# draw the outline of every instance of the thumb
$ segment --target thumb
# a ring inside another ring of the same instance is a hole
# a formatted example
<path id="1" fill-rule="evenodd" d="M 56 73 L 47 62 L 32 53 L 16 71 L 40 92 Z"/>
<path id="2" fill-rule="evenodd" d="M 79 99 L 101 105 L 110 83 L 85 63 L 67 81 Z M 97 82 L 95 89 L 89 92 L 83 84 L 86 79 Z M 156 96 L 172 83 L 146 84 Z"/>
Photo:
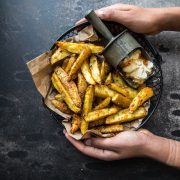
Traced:
<path id="1" fill-rule="evenodd" d="M 147 135 L 149 134 L 153 134 L 151 132 L 146 129 L 140 128 L 142 129 L 140 129 L 137 131 L 143 133 Z"/>

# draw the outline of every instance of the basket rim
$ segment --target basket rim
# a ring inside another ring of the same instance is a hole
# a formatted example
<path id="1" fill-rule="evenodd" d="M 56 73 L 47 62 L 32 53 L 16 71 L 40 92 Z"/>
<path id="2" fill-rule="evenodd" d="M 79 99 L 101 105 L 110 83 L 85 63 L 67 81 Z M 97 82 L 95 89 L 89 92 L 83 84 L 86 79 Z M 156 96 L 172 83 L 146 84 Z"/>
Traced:
<path id="1" fill-rule="evenodd" d="M 130 29 L 129 31 L 133 33 L 134 33 L 139 36 L 140 36 L 147 45 L 149 48 L 154 57 L 155 57 L 156 61 L 153 62 L 158 69 L 160 73 L 160 80 L 159 84 L 160 88 L 160 92 L 157 98 L 157 102 L 156 103 L 150 113 L 149 111 L 148 114 L 143 120 L 140 125 L 134 130 L 138 130 L 144 126 L 150 119 L 156 110 L 160 102 L 161 97 L 163 92 L 163 76 L 161 67 L 162 57 L 159 53 L 158 51 L 151 43 L 146 37 L 144 34 L 141 34 L 133 32 Z M 61 40 L 67 35 L 71 32 L 78 29 L 79 28 L 84 28 L 91 24 L 89 22 L 85 22 L 78 25 L 76 25 L 70 28 L 59 37 L 56 41 Z M 61 116 L 51 110 L 46 106 L 50 113 L 57 122 L 59 123 L 59 121 L 55 115 Z M 115 22 L 109 21 L 104 21 L 103 19 L 103 22 L 108 23 L 114 23 L 122 26 L 124 26 L 120 24 Z M 55 43 L 51 46 L 50 50 L 54 49 L 55 45 Z"/>

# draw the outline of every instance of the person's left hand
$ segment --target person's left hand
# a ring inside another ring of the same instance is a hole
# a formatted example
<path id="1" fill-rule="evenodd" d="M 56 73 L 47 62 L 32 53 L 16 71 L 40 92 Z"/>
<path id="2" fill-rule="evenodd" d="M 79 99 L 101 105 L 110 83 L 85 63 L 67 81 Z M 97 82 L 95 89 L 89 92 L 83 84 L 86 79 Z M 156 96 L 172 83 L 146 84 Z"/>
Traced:
<path id="1" fill-rule="evenodd" d="M 100 138 L 98 137 L 90 138 L 84 141 L 84 142 L 76 140 L 70 136 L 69 137 L 68 133 L 64 130 L 65 137 L 80 151 L 84 154 L 85 154 L 92 157 L 108 161 L 121 159 L 140 156 L 144 156 L 145 151 L 144 148 L 147 141 L 153 136 L 155 136 L 153 134 L 146 130 L 132 131 L 128 131 L 122 132 L 111 138 Z"/>

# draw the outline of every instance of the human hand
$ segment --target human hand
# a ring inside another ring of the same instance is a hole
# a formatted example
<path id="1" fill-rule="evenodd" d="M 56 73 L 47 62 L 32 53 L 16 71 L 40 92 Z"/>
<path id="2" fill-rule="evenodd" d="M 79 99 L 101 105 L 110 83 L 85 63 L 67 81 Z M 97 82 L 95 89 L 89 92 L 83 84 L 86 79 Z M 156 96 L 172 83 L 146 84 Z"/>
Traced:
<path id="1" fill-rule="evenodd" d="M 152 158 L 167 164 L 173 166 L 180 168 L 180 142 L 172 140 L 157 136 L 153 134 L 146 130 L 143 129 L 138 131 L 128 131 L 122 132 L 113 137 L 109 138 L 90 138 L 84 141 L 84 142 L 76 140 L 67 134 L 66 130 L 63 131 L 67 139 L 80 151 L 84 154 L 92 157 L 107 161 L 117 160 L 122 159 L 134 157 L 141 157 L 143 156 Z"/>
<path id="2" fill-rule="evenodd" d="M 110 6 L 99 9 L 95 11 L 96 13 L 101 19 L 109 21 L 113 21 L 122 24 L 127 27 L 133 31 L 138 33 L 151 34 L 156 34 L 160 32 L 161 30 L 162 9 L 158 8 L 146 8 L 138 7 L 133 5 L 121 4 L 116 4 Z M 83 19 L 82 19 L 75 24 L 79 24 L 87 20 Z"/>
<path id="3" fill-rule="evenodd" d="M 85 142 L 75 140 L 75 139 L 68 135 L 68 133 L 64 130 L 65 135 L 68 140 L 80 151 L 85 154 L 92 157 L 108 161 L 121 159 L 139 156 L 145 156 L 143 147 L 145 146 L 146 141 L 148 141 L 151 135 L 150 131 L 145 130 L 135 131 L 127 131 L 120 133 L 115 136 L 111 138 L 100 138 L 98 137 L 90 138 L 84 141 Z"/>

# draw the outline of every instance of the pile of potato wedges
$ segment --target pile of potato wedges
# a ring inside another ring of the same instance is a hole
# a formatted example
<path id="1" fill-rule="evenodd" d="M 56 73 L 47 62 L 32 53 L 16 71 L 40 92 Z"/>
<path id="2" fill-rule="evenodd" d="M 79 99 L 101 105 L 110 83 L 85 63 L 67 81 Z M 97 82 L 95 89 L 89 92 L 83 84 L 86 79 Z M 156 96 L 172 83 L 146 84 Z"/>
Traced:
<path id="1" fill-rule="evenodd" d="M 153 96 L 153 89 L 145 86 L 145 83 L 137 89 L 128 86 L 122 78 L 107 62 L 101 55 L 104 47 L 89 43 L 84 43 L 80 42 L 78 43 L 62 41 L 58 41 L 56 44 L 56 48 L 53 53 L 50 60 L 53 67 L 53 72 L 51 77 L 53 88 L 56 93 L 55 98 L 51 100 L 51 103 L 59 110 L 64 113 L 72 115 L 71 128 L 71 133 L 73 134 L 79 131 L 83 134 L 85 134 L 87 130 L 95 130 L 103 134 L 116 133 L 120 132 L 124 130 L 124 123 L 146 117 L 148 113 L 143 104 Z"/>

